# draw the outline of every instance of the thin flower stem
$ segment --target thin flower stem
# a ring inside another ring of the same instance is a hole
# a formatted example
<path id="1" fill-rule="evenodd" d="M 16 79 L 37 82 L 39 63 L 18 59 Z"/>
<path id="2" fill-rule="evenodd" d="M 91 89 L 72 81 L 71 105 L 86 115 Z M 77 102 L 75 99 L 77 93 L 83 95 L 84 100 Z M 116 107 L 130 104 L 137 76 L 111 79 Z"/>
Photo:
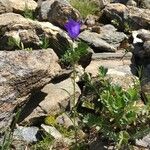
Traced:
<path id="1" fill-rule="evenodd" d="M 77 145 L 77 134 L 76 121 L 76 106 L 75 108 L 76 102 L 76 84 L 75 86 L 76 82 L 75 84 L 76 74 L 75 63 L 73 63 L 73 118 L 74 130 L 75 144 L 76 147 Z"/>

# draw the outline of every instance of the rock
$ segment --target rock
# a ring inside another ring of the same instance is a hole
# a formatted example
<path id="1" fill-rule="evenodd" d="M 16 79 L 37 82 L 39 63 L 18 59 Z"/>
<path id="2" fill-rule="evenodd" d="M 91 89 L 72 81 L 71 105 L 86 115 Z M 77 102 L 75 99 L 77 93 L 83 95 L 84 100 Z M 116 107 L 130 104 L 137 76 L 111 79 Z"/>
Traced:
<path id="1" fill-rule="evenodd" d="M 64 137 L 62 135 L 55 127 L 42 124 L 41 123 L 41 127 L 48 133 L 56 139 L 61 139 Z"/>
<path id="2" fill-rule="evenodd" d="M 14 108 L 19 105 L 20 106 L 26 102 L 31 94 L 31 91 L 41 88 L 52 79 L 55 75 L 59 74 L 59 73 L 61 69 L 58 63 L 57 64 L 58 58 L 51 48 L 47 50 L 43 50 L 29 52 L 27 51 L 0 51 L 0 121 L 1 119 L 0 129 L 3 127 L 7 127 L 10 125 L 13 115 Z"/>
<path id="3" fill-rule="evenodd" d="M 148 148 L 150 147 L 150 134 L 147 135 L 141 139 L 137 139 L 136 141 L 136 145 L 141 147 Z M 147 148 L 146 150 L 148 150 Z"/>
<path id="4" fill-rule="evenodd" d="M 7 13 L 8 12 L 12 12 L 13 10 L 11 6 L 10 5 L 10 1 L 8 0 L 0 0 L 0 14 Z"/>
<path id="5" fill-rule="evenodd" d="M 133 0 L 129 0 L 127 3 L 127 5 L 136 7 L 137 6 L 137 2 Z"/>
<path id="6" fill-rule="evenodd" d="M 33 0 L 9 0 L 10 4 L 10 5 L 13 9 L 13 12 L 18 13 L 24 12 L 26 8 L 27 9 L 32 10 L 34 11 L 37 7 L 37 3 Z"/>
<path id="7" fill-rule="evenodd" d="M 95 25 L 97 20 L 98 20 L 98 17 L 94 15 L 88 15 L 85 20 L 85 23 L 88 27 L 93 26 Z"/>
<path id="8" fill-rule="evenodd" d="M 144 65 L 144 66 L 150 63 L 149 59 L 150 57 L 150 32 L 149 30 L 141 29 L 140 30 L 134 31 L 132 33 L 133 37 L 134 51 L 133 50 L 134 55 L 137 60 L 137 64 L 140 65 Z"/>
<path id="9" fill-rule="evenodd" d="M 79 12 L 70 5 L 68 1 L 64 0 L 51 0 L 53 1 L 46 0 L 48 1 L 43 1 L 41 4 L 40 8 L 39 9 L 39 19 L 43 21 L 43 20 L 47 20 L 52 23 L 61 27 L 64 28 L 64 24 L 66 23 L 69 18 L 71 18 L 75 20 L 80 20 L 80 16 Z"/>
<path id="10" fill-rule="evenodd" d="M 115 0 L 116 3 L 121 3 L 125 5 L 136 6 L 137 6 L 137 3 L 133 0 Z"/>
<path id="11" fill-rule="evenodd" d="M 125 5 L 118 3 L 113 3 L 108 5 L 103 9 L 102 14 L 101 20 L 104 21 L 106 20 L 110 22 L 114 22 L 119 29 L 123 30 L 128 27 L 127 26 L 133 30 L 137 30 L 142 28 L 149 29 L 150 27 L 150 13 L 149 9 L 144 9 L 131 6 L 127 6 L 127 8 Z"/>
<path id="12" fill-rule="evenodd" d="M 0 17 L 0 30 L 1 34 L 0 41 L 0 49 L 11 50 L 12 50 L 16 48 L 19 48 L 8 44 L 9 38 L 12 37 L 16 39 L 18 37 L 23 44 L 25 48 L 31 47 L 34 49 L 42 48 L 41 47 L 41 42 L 44 37 L 48 39 L 49 41 L 49 47 L 54 49 L 58 56 L 61 56 L 64 52 L 71 42 L 71 40 L 68 36 L 64 31 L 48 22 L 40 22 L 27 19 L 18 14 L 12 13 L 7 13 L 5 14 L 1 14 Z"/>
<path id="13" fill-rule="evenodd" d="M 132 31 L 133 43 L 134 44 L 139 43 L 143 43 L 143 40 L 140 38 L 136 36 L 139 34 L 138 31 Z"/>
<path id="14" fill-rule="evenodd" d="M 142 39 L 143 42 L 148 41 L 150 40 L 150 31 L 149 30 L 141 29 L 137 31 L 137 37 L 141 39 Z"/>
<path id="15" fill-rule="evenodd" d="M 87 43 L 92 47 L 94 51 L 99 52 L 115 52 L 115 48 L 109 44 L 105 41 L 98 37 L 100 36 L 100 35 L 96 33 L 88 31 L 87 29 L 85 32 L 84 30 L 81 34 L 80 32 L 79 38 L 86 42 Z"/>
<path id="16" fill-rule="evenodd" d="M 146 94 L 148 99 L 150 98 L 150 64 L 149 64 L 145 67 L 143 67 L 142 76 L 141 83 L 141 87 L 142 91 Z"/>
<path id="17" fill-rule="evenodd" d="M 67 128 L 70 128 L 68 127 L 73 126 L 73 122 L 71 120 L 68 116 L 69 115 L 67 115 L 64 113 L 62 114 L 56 118 L 56 122 L 60 125 L 62 125 Z"/>
<path id="18" fill-rule="evenodd" d="M 119 52 L 115 53 L 101 53 L 94 55 L 93 54 L 92 60 L 90 64 L 85 70 L 87 72 L 91 74 L 93 78 L 98 76 L 98 68 L 101 66 L 108 68 L 107 77 L 111 79 L 111 82 L 115 84 L 119 84 L 121 86 L 125 89 L 126 89 L 133 85 L 134 83 L 134 79 L 136 79 L 132 72 L 134 72 L 133 68 L 132 67 L 131 57 L 132 57 L 131 53 L 127 53 L 124 57 L 122 60 L 122 58 L 124 54 L 123 52 Z"/>
<path id="19" fill-rule="evenodd" d="M 117 25 L 119 29 L 124 29 L 124 23 L 127 18 L 128 18 L 129 12 L 128 8 L 124 5 L 120 3 L 113 3 L 106 5 L 106 6 L 102 11 L 102 17 L 99 19 L 103 22 L 105 22 L 105 20 L 107 20 L 111 22 L 113 22 L 114 21 Z"/>
<path id="20" fill-rule="evenodd" d="M 146 29 L 150 29 L 150 13 L 149 9 L 144 9 L 131 6 L 128 6 L 129 12 L 130 12 L 129 14 L 129 18 L 130 26 L 133 27 L 131 28 L 135 30 L 143 28 Z"/>
<path id="21" fill-rule="evenodd" d="M 34 127 L 28 127 L 18 126 L 17 129 L 14 130 L 13 135 L 13 139 L 18 140 L 22 140 L 28 143 L 36 142 L 37 140 L 37 136 L 39 129 L 40 128 Z"/>
<path id="22" fill-rule="evenodd" d="M 142 4 L 144 8 L 150 9 L 150 0 L 142 0 Z"/>
<path id="23" fill-rule="evenodd" d="M 117 49 L 124 40 L 128 39 L 128 38 L 123 32 L 119 32 L 115 30 L 117 29 L 111 25 L 106 25 L 100 28 L 100 34 L 94 33 L 96 32 L 91 32 L 87 30 L 84 31 L 80 33 L 79 38 L 83 40 L 88 43 L 90 43 L 88 44 L 94 48 L 92 49 L 97 49 L 94 51 L 101 52 L 113 52 L 117 50 Z"/>
<path id="24" fill-rule="evenodd" d="M 54 115 L 59 113 L 67 109 L 68 108 L 72 107 L 73 99 L 72 100 L 73 94 L 73 84 L 71 79 L 70 78 L 58 83 L 55 84 L 51 83 L 46 85 L 41 91 L 38 95 L 40 95 L 43 93 L 44 98 L 43 96 L 42 100 L 38 100 L 40 101 L 38 105 L 35 105 L 34 109 L 30 110 L 29 111 L 29 107 L 31 108 L 34 101 L 35 101 L 36 97 L 33 97 L 31 101 L 26 106 L 26 107 L 23 112 L 23 114 L 25 114 L 29 112 L 32 114 L 28 114 L 29 116 L 25 118 L 24 122 L 31 122 L 38 118 L 42 116 L 50 115 Z M 76 85 L 76 101 L 77 101 L 79 97 L 81 92 L 77 84 Z"/>
<path id="25" fill-rule="evenodd" d="M 60 112 L 60 109 L 66 108 L 69 104 L 71 108 L 73 104 L 73 98 L 72 100 L 73 92 L 73 84 L 71 79 L 67 79 L 59 83 L 55 84 L 49 84 L 44 87 L 41 91 L 47 94 L 47 96 L 45 98 L 39 105 L 47 114 L 55 114 Z M 76 92 L 76 103 L 78 99 L 81 92 L 79 88 L 76 83 L 75 87 L 76 89 L 75 94 Z M 52 105 L 49 105 L 50 104 Z"/>

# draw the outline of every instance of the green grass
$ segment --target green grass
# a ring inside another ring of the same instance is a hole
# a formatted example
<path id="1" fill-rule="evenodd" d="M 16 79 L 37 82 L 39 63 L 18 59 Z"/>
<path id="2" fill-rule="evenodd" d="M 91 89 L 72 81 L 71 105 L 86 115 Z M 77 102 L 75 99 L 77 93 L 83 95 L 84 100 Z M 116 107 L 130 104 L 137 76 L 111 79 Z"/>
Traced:
<path id="1" fill-rule="evenodd" d="M 86 18 L 86 16 L 90 14 L 94 14 L 99 10 L 99 6 L 94 2 L 90 0 L 79 0 L 81 1 L 77 0 L 70 0 L 71 5 L 75 8 L 80 12 L 82 17 L 85 18 Z"/>

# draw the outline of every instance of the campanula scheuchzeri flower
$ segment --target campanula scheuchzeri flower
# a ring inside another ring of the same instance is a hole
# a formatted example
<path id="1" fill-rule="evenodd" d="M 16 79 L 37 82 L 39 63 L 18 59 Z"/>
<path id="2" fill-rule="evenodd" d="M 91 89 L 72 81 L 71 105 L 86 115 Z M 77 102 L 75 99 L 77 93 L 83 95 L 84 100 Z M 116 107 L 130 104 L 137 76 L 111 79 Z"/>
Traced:
<path id="1" fill-rule="evenodd" d="M 80 23 L 73 20 L 74 19 L 69 19 L 67 23 L 65 25 L 66 31 L 67 29 L 68 34 L 72 39 L 76 39 L 78 36 L 80 32 L 81 23 L 80 25 Z"/>

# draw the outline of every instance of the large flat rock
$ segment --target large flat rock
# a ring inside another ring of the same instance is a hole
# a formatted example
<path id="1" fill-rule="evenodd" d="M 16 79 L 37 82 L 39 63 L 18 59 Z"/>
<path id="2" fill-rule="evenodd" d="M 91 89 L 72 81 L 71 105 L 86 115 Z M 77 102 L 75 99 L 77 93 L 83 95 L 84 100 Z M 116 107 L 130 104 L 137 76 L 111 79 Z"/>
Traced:
<path id="1" fill-rule="evenodd" d="M 41 88 L 50 81 L 55 76 L 61 71 L 61 68 L 57 62 L 58 58 L 52 49 L 47 49 L 49 50 L 40 50 L 28 52 L 29 51 L 0 51 L 0 122 L 1 120 L 0 128 L 7 126 L 8 126 L 12 119 L 13 112 L 15 107 L 18 105 L 19 106 L 25 103 L 28 99 L 31 94 L 32 91 Z"/>

